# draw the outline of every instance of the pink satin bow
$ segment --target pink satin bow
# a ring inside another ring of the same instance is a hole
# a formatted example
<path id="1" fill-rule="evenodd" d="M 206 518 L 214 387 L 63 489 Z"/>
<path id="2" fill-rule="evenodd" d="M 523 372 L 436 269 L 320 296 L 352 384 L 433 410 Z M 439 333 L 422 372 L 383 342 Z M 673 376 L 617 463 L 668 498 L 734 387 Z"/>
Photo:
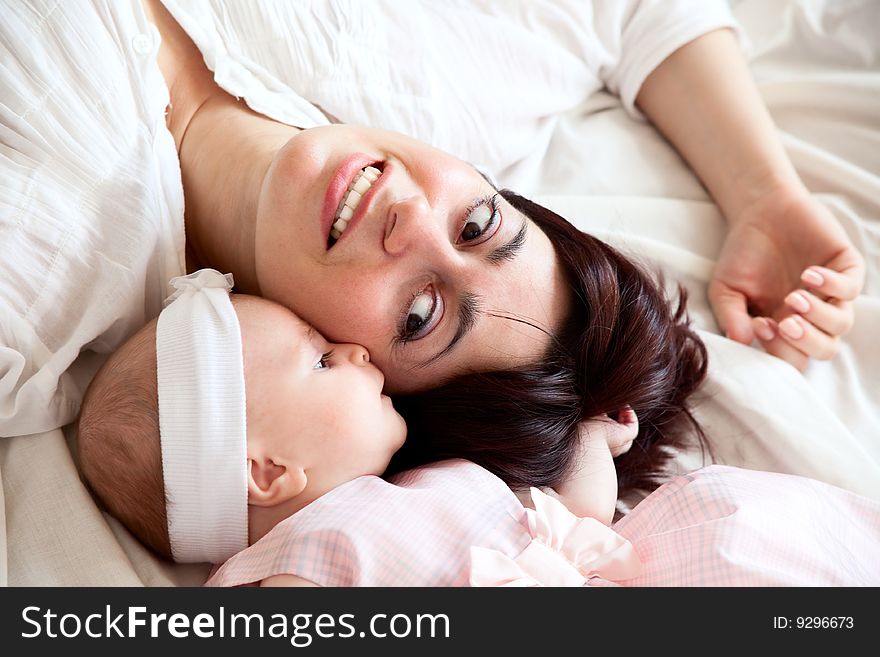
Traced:
<path id="1" fill-rule="evenodd" d="M 531 488 L 530 493 L 535 509 L 525 509 L 531 541 L 517 557 L 511 558 L 495 549 L 471 546 L 471 586 L 583 586 L 589 578 L 598 577 L 612 581 L 631 579 L 641 574 L 642 565 L 631 543 L 602 523 L 592 518 L 578 518 L 567 509 L 564 504 L 535 488 Z"/>

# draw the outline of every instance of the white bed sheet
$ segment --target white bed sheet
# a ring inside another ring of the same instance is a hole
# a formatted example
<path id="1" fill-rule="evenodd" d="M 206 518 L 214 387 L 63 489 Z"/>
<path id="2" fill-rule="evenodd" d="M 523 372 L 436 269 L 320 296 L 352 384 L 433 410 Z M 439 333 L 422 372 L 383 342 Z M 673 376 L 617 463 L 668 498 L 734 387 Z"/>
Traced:
<path id="1" fill-rule="evenodd" d="M 751 42 L 751 66 L 792 158 L 805 181 L 835 213 L 866 257 L 868 268 L 866 289 L 857 303 L 857 324 L 833 362 L 812 364 L 804 377 L 779 360 L 719 337 L 704 289 L 726 228 L 717 210 L 676 154 L 649 126 L 632 122 L 614 98 L 601 93 L 557 122 L 550 148 L 542 157 L 500 174 L 503 182 L 535 196 L 572 220 L 685 283 L 690 293 L 692 314 L 710 350 L 710 373 L 697 410 L 721 463 L 807 475 L 880 500 L 880 329 L 880 35 L 880 4 L 870 0 L 776 3 L 748 0 L 733 4 Z M 170 566 L 153 557 L 116 523 L 100 512 L 79 480 L 69 446 L 69 429 L 0 441 L 0 492 L 6 512 L 0 516 L 0 582 L 12 585 L 198 585 L 207 577 L 208 566 Z M 681 470 L 701 465 L 699 454 L 690 451 L 677 459 Z"/>

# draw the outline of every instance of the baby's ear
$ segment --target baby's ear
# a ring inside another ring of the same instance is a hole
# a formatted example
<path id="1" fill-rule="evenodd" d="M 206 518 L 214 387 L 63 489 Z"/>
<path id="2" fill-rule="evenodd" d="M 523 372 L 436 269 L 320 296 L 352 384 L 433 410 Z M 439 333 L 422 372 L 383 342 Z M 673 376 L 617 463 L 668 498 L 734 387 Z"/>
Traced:
<path id="1" fill-rule="evenodd" d="M 307 476 L 302 467 L 275 463 L 272 459 L 264 457 L 248 458 L 248 504 L 263 507 L 271 507 L 289 501 L 302 493 L 307 483 Z"/>

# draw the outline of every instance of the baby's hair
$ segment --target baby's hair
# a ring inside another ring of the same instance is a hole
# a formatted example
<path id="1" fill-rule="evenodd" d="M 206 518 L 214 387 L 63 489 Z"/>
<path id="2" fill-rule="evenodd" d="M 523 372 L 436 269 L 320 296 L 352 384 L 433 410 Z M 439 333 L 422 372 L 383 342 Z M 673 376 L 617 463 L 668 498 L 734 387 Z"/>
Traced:
<path id="1" fill-rule="evenodd" d="M 152 321 L 112 354 L 93 379 L 84 397 L 77 431 L 78 453 L 82 475 L 100 503 L 146 545 L 164 557 L 171 559 L 170 541 L 168 536 L 158 412 L 158 391 L 156 369 L 156 322 Z"/>

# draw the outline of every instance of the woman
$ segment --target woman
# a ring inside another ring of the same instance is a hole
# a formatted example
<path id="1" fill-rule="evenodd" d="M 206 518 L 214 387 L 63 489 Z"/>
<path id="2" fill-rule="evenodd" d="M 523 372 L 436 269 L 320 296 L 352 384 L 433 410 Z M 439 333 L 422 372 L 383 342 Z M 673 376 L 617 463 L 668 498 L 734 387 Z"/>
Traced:
<path id="1" fill-rule="evenodd" d="M 143 7 L 99 8 L 112 13 L 123 34 L 149 34 L 149 22 L 161 33 L 158 63 L 170 108 L 164 127 L 149 123 L 151 145 L 169 164 L 167 136 L 173 137 L 186 203 L 187 270 L 207 265 L 233 272 L 242 292 L 258 293 L 290 306 L 332 339 L 365 344 L 385 374 L 390 392 L 423 391 L 464 372 L 512 370 L 539 361 L 575 313 L 569 268 L 560 261 L 560 245 L 522 211 L 532 207 L 510 195 L 503 197 L 469 165 L 404 136 L 349 126 L 331 126 L 302 131 L 254 112 L 218 87 L 191 39 L 158 1 L 148 0 Z M 713 30 L 688 42 L 661 62 L 633 93 L 638 107 L 664 132 L 698 173 L 732 225 L 710 291 L 720 326 L 731 338 L 748 343 L 756 336 L 767 350 L 802 368 L 809 357 L 831 358 L 837 340 L 852 323 L 851 299 L 859 293 L 864 275 L 861 260 L 833 218 L 812 201 L 784 155 L 729 32 Z M 9 287 L 3 293 L 9 312 L 4 338 L 2 435 L 30 433 L 62 425 L 74 418 L 82 385 L 95 364 L 76 357 L 84 345 L 101 352 L 113 348 L 144 319 L 157 313 L 158 285 L 144 298 L 144 278 L 168 280 L 178 263 L 167 244 L 152 244 L 156 256 L 138 268 L 121 266 L 128 307 L 103 314 L 99 322 L 58 321 L 58 334 L 47 337 L 51 308 L 35 315 L 39 302 L 60 297 L 29 281 L 52 272 L 56 257 L 17 273 L 11 255 L 4 255 Z M 368 164 L 382 172 L 359 203 L 352 202 L 352 221 L 331 237 L 348 183 Z M 4 121 L 4 143 L 14 155 L 21 139 L 32 145 L 38 102 L 19 112 L 14 101 Z M 126 41 L 119 41 L 136 85 L 156 82 L 155 46 L 133 37 L 131 48 L 146 59 L 135 62 Z M 24 28 L 37 19 L 19 10 L 11 19 L 3 40 L 16 53 L 16 17 Z M 120 85 L 113 90 L 154 119 L 158 98 L 145 110 L 138 102 L 145 97 Z M 176 197 L 158 203 L 167 223 L 175 221 L 180 208 Z M 30 93 L 28 74 L 12 65 L 4 75 Z M 45 10 L 41 25 L 57 26 L 56 38 L 63 40 L 64 19 Z M 801 282 L 807 268 L 820 267 L 823 283 Z M 83 316 L 109 306 L 106 298 L 76 310 Z M 90 188 L 114 177 L 113 169 L 87 181 Z M 75 359 L 82 378 L 65 379 Z M 31 249 L 35 228 L 22 239 L 22 249 Z M 58 52 L 84 47 L 70 38 Z M 174 176 L 166 167 L 154 177 Z M 68 65 L 81 76 L 83 65 Z M 690 378 L 699 379 L 698 362 Z"/>

